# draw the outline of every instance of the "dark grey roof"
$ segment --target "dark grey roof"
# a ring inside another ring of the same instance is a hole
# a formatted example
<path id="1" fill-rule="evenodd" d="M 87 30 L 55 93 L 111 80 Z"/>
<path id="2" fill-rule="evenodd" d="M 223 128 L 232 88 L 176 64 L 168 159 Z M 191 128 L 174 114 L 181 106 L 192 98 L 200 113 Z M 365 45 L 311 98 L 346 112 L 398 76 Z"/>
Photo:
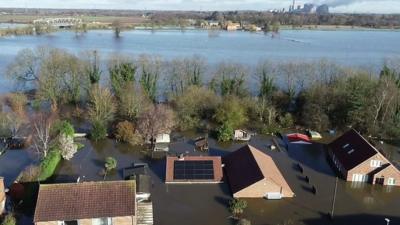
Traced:
<path id="1" fill-rule="evenodd" d="M 353 129 L 351 129 L 335 140 L 329 144 L 330 149 L 338 160 L 347 171 L 352 169 L 373 156 L 379 152 L 365 139 L 356 131 Z"/>
<path id="2" fill-rule="evenodd" d="M 248 145 L 246 145 L 241 148 L 232 153 L 231 153 L 223 158 L 224 167 L 226 172 L 231 189 L 232 193 L 235 193 L 263 179 L 264 176 L 255 159 Z"/>

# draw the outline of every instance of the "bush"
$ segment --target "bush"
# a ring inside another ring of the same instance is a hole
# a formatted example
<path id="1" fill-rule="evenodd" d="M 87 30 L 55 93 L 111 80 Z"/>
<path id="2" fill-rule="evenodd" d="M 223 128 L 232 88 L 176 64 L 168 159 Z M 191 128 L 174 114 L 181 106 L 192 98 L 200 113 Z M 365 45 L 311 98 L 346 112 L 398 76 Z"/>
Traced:
<path id="1" fill-rule="evenodd" d="M 290 113 L 286 113 L 284 116 L 279 118 L 280 124 L 283 128 L 288 128 L 293 127 L 294 123 L 294 121 L 293 117 Z"/>
<path id="2" fill-rule="evenodd" d="M 234 199 L 230 201 L 230 204 L 229 208 L 231 212 L 234 216 L 235 217 L 237 217 L 243 213 L 245 208 L 247 208 L 247 202 L 245 200 L 239 199 Z"/>
<path id="3" fill-rule="evenodd" d="M 59 134 L 63 134 L 67 136 L 68 137 L 73 137 L 75 133 L 75 131 L 73 125 L 67 121 L 63 120 L 64 121 L 60 121 L 55 124 L 54 127 L 55 132 Z"/>
<path id="4" fill-rule="evenodd" d="M 17 180 L 20 182 L 24 183 L 28 182 L 32 182 L 37 181 L 40 174 L 40 167 L 35 165 L 31 165 L 24 169 L 20 174 Z"/>
<path id="5" fill-rule="evenodd" d="M 107 134 L 107 130 L 106 126 L 103 122 L 95 121 L 92 126 L 91 137 L 93 140 L 98 141 L 106 138 Z"/>
<path id="6" fill-rule="evenodd" d="M 128 143 L 132 145 L 136 145 L 141 143 L 142 139 L 140 135 L 136 132 L 134 126 L 131 122 L 125 121 L 117 124 L 116 136 L 117 140 L 122 141 Z"/>
<path id="7" fill-rule="evenodd" d="M 4 219 L 1 224 L 2 225 L 16 225 L 16 219 L 13 214 L 7 214 L 4 218 Z"/>
<path id="8" fill-rule="evenodd" d="M 234 132 L 233 128 L 232 127 L 229 123 L 224 123 L 219 127 L 217 129 L 217 137 L 218 141 L 225 142 L 231 140 L 233 136 Z"/>
<path id="9" fill-rule="evenodd" d="M 7 101 L 9 105 L 13 111 L 14 112 L 21 115 L 23 114 L 25 110 L 25 106 L 27 105 L 28 100 L 25 94 L 21 93 L 12 93 L 7 96 Z"/>
<path id="10" fill-rule="evenodd" d="M 42 181 L 46 180 L 51 177 L 54 173 L 58 165 L 61 160 L 61 156 L 60 152 L 56 149 L 54 149 L 49 152 L 49 154 L 41 161 L 40 166 L 40 171 L 39 180 Z"/>
<path id="11" fill-rule="evenodd" d="M 107 157 L 105 161 L 105 165 L 104 165 L 107 172 L 108 172 L 116 168 L 117 166 L 117 160 L 115 158 L 111 157 Z"/>

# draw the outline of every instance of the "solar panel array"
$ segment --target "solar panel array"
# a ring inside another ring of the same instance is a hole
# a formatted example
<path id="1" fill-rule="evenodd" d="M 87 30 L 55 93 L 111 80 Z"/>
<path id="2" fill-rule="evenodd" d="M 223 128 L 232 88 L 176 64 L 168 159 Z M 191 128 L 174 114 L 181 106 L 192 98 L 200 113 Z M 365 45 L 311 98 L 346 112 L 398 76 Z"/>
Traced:
<path id="1" fill-rule="evenodd" d="M 174 172 L 173 176 L 175 180 L 213 180 L 214 178 L 213 161 L 211 160 L 192 160 L 188 161 L 175 161 L 174 164 Z"/>

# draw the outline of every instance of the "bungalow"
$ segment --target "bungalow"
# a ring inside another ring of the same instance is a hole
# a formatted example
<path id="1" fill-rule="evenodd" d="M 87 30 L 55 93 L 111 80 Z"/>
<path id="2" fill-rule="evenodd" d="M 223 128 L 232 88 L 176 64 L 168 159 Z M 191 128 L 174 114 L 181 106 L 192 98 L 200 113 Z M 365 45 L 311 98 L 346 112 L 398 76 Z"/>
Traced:
<path id="1" fill-rule="evenodd" d="M 336 169 L 346 181 L 359 182 L 368 182 L 373 184 L 392 185 L 400 186 L 400 171 L 382 154 L 362 136 L 358 132 L 353 129 L 351 129 L 328 145 L 329 150 L 328 153 Z"/>
<path id="2" fill-rule="evenodd" d="M 35 225 L 125 225 L 137 225 L 136 214 L 137 209 L 135 197 L 136 191 L 135 181 L 108 181 L 106 182 L 93 182 L 77 183 L 55 184 L 41 184 L 39 190 L 36 208 L 34 216 L 34 221 Z"/>
<path id="3" fill-rule="evenodd" d="M 0 215 L 4 212 L 5 208 L 5 204 L 6 200 L 5 192 L 4 179 L 3 177 L 0 177 Z"/>
<path id="4" fill-rule="evenodd" d="M 249 145 L 246 145 L 223 158 L 224 168 L 234 198 L 255 198 L 280 199 L 284 197 L 293 197 L 294 194 L 271 157 L 254 147 Z"/>
<path id="5" fill-rule="evenodd" d="M 183 157 L 167 157 L 166 162 L 166 169 L 165 182 L 168 183 L 181 184 L 204 183 L 221 183 L 223 180 L 223 173 L 222 168 L 221 157 L 217 156 L 187 156 Z"/>

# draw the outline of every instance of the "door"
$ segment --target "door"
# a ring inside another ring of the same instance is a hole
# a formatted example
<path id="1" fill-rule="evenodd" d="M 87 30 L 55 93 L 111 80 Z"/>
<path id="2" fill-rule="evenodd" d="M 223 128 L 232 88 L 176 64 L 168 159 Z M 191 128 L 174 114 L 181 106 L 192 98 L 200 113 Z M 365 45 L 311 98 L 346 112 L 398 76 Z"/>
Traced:
<path id="1" fill-rule="evenodd" d="M 376 178 L 375 180 L 375 184 L 383 185 L 384 183 L 384 177 L 379 177 L 381 178 Z"/>

